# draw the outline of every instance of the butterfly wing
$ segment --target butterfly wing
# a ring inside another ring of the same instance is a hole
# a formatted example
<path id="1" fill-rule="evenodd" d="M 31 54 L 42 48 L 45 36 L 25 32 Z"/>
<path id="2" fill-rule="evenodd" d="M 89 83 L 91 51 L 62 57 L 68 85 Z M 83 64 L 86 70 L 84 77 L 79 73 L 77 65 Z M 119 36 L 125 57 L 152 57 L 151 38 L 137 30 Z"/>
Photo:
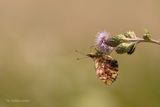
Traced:
<path id="1" fill-rule="evenodd" d="M 118 75 L 118 61 L 114 59 L 110 56 L 108 55 L 104 55 L 106 56 L 102 56 L 95 59 L 95 62 L 96 74 L 100 80 L 101 80 L 107 85 L 111 85 L 116 79 Z"/>

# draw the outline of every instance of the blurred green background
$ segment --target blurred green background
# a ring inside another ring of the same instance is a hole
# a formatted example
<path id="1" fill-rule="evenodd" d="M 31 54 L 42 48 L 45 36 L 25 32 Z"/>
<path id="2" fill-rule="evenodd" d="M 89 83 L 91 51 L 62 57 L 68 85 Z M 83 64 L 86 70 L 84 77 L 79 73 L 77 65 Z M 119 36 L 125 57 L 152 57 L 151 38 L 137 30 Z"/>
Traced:
<path id="1" fill-rule="evenodd" d="M 152 33 L 154 38 L 160 40 L 160 0 L 78 0 L 0 0 L 0 107 L 160 107 L 160 56 L 160 46 L 153 44 L 145 43 L 139 45 L 134 54 L 130 56 L 126 55 L 118 55 L 114 53 L 111 55 L 119 61 L 119 75 L 117 80 L 113 85 L 109 87 L 102 83 L 95 75 L 94 64 L 91 59 L 86 59 L 78 61 L 75 59 L 78 57 L 84 57 L 74 52 L 75 49 L 86 53 L 90 52 L 89 47 L 95 44 L 95 37 L 97 33 L 104 30 L 109 32 L 114 35 L 131 30 L 134 30 L 138 36 L 142 36 L 144 28 L 148 28 Z"/>

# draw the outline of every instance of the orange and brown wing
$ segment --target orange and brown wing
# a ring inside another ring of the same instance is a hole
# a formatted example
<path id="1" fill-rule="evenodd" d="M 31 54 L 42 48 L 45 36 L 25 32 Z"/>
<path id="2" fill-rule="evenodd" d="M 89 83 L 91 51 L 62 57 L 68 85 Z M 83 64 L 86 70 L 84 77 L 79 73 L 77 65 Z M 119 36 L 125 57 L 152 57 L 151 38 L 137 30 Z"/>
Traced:
<path id="1" fill-rule="evenodd" d="M 101 80 L 107 85 L 111 85 L 116 79 L 118 75 L 118 61 L 114 59 L 110 56 L 106 55 L 108 56 L 103 56 L 95 59 L 96 74 L 100 80 Z"/>

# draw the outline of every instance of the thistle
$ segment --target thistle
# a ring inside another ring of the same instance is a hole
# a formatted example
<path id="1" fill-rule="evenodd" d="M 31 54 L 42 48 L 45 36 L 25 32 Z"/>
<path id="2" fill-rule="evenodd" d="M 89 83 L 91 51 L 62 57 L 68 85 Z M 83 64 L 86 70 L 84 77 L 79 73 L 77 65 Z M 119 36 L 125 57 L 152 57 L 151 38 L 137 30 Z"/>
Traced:
<path id="1" fill-rule="evenodd" d="M 132 31 L 131 31 L 117 35 L 113 36 L 109 36 L 111 35 L 107 32 L 99 32 L 96 39 L 96 49 L 95 47 L 96 52 L 94 53 L 90 53 L 86 55 L 91 58 L 92 58 L 95 64 L 96 74 L 99 79 L 103 81 L 106 85 L 110 85 L 117 79 L 118 75 L 118 70 L 119 72 L 118 65 L 118 61 L 110 56 L 111 52 L 115 51 L 114 50 L 118 53 L 116 54 L 122 54 L 126 53 L 129 55 L 133 54 L 138 44 L 144 42 L 152 43 L 160 45 L 160 41 L 155 40 L 151 38 L 151 33 L 147 30 L 145 30 L 145 31 L 142 38 L 137 37 L 135 33 Z"/>
<path id="2" fill-rule="evenodd" d="M 113 47 L 106 44 L 106 43 L 108 39 L 109 37 L 110 39 L 110 34 L 107 32 L 99 32 L 96 39 L 96 46 L 97 50 L 100 50 L 98 51 L 104 54 L 110 54 L 112 52 L 113 48 Z"/>
<path id="3" fill-rule="evenodd" d="M 114 36 L 111 37 L 106 40 L 105 44 L 108 46 L 114 47 L 116 52 L 119 54 L 123 54 L 126 53 L 130 55 L 135 52 L 136 46 L 140 43 L 145 42 L 152 43 L 160 45 L 160 41 L 155 40 L 151 38 L 151 33 L 147 30 L 145 28 L 145 31 L 142 38 L 137 37 L 135 33 L 131 31 L 118 35 Z"/>

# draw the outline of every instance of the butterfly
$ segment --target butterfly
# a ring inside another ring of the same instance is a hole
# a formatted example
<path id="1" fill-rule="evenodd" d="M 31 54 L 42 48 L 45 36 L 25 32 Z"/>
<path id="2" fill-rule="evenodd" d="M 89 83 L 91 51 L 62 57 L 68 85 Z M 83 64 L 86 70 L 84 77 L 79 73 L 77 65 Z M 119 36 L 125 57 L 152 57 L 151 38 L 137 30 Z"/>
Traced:
<path id="1" fill-rule="evenodd" d="M 97 75 L 99 79 L 103 81 L 106 85 L 110 85 L 117 79 L 118 73 L 118 61 L 110 56 L 110 54 L 114 49 L 114 47 L 112 47 L 106 44 L 106 41 L 109 37 L 111 35 L 107 32 L 99 32 L 96 39 L 95 52 L 96 53 L 90 53 L 86 55 L 91 58 L 92 58 L 95 64 L 96 75 Z"/>
<path id="2" fill-rule="evenodd" d="M 106 55 L 98 51 L 95 52 L 97 53 L 90 53 L 86 55 L 91 58 L 92 58 L 95 64 L 96 75 L 97 75 L 99 79 L 103 81 L 106 85 L 112 85 L 113 82 L 117 79 L 118 73 L 118 61 L 115 59 L 108 55 Z"/>

